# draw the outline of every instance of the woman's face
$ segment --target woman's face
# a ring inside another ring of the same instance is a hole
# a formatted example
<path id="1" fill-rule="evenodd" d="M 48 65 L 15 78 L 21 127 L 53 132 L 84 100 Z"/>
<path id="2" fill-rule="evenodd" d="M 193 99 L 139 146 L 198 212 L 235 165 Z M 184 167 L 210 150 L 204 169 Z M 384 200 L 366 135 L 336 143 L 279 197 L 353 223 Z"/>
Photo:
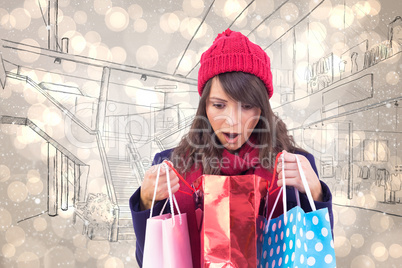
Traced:
<path id="1" fill-rule="evenodd" d="M 259 120 L 261 113 L 261 109 L 246 103 L 241 103 L 232 99 L 229 95 L 227 95 L 218 78 L 214 77 L 211 84 L 211 88 L 209 96 L 206 102 L 206 111 L 208 119 L 216 135 L 223 146 L 228 150 L 232 152 L 238 149 L 248 140 Z"/>

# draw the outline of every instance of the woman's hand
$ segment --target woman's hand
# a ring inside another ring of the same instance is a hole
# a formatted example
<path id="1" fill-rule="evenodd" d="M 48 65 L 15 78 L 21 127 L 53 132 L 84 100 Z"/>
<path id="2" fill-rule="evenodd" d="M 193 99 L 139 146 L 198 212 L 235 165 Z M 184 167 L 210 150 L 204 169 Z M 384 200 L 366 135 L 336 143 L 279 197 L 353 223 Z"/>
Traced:
<path id="1" fill-rule="evenodd" d="M 142 210 L 151 209 L 152 201 L 156 182 L 158 167 L 160 166 L 160 173 L 156 195 L 155 201 L 159 201 L 165 199 L 169 196 L 168 192 L 167 179 L 165 167 L 167 165 L 158 164 L 160 165 L 155 165 L 149 168 L 145 173 L 143 182 L 141 186 L 140 195 L 140 209 Z M 172 169 L 169 169 L 169 173 L 171 189 L 173 194 L 179 190 L 179 179 Z"/>
<path id="2" fill-rule="evenodd" d="M 278 187 L 282 187 L 283 183 L 283 175 L 285 172 L 286 185 L 295 187 L 299 192 L 304 193 L 306 192 L 304 187 L 299 173 L 295 154 L 284 151 L 282 155 L 284 157 L 285 167 L 283 170 L 281 157 L 280 159 L 279 157 L 277 169 L 278 175 L 278 179 L 277 183 Z M 321 184 L 308 159 L 302 155 L 298 155 L 301 166 L 303 170 L 311 192 L 312 196 L 315 201 L 322 201 L 323 197 L 322 189 Z"/>

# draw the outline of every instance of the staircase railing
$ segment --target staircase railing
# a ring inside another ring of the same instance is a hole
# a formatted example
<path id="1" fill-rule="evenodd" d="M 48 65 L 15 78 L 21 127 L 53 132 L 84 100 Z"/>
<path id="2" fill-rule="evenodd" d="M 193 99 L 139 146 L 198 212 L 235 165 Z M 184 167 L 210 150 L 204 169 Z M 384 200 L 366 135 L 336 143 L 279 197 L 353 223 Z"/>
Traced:
<path id="1" fill-rule="evenodd" d="M 135 147 L 135 142 L 131 135 L 127 132 L 127 137 L 129 141 L 126 148 L 127 148 L 127 157 L 130 163 L 130 165 L 132 169 L 136 174 L 136 175 L 139 185 L 141 185 L 145 174 L 145 169 L 142 163 L 140 158 L 140 154 L 136 146 Z"/>
<path id="2" fill-rule="evenodd" d="M 92 129 L 87 126 L 72 113 L 66 109 L 54 98 L 47 92 L 43 89 L 33 80 L 29 77 L 20 74 L 6 71 L 6 73 L 8 78 L 24 81 L 35 89 L 44 96 L 59 109 L 69 118 L 81 128 L 90 135 L 94 135 L 97 142 L 100 155 L 100 159 L 102 163 L 107 190 L 108 196 L 113 205 L 114 210 L 113 212 L 114 216 L 114 220 L 111 226 L 108 239 L 113 242 L 118 240 L 118 229 L 119 213 L 119 209 L 115 192 L 114 187 L 112 181 L 111 174 L 108 161 L 106 155 L 105 147 L 104 147 L 100 132 Z M 57 143 L 56 141 L 43 132 L 47 136 L 47 140 L 51 139 L 52 140 Z M 28 120 L 33 124 L 29 119 L 25 119 Z M 4 115 L 2 118 L 6 118 Z M 62 146 L 58 144 L 59 147 Z"/>

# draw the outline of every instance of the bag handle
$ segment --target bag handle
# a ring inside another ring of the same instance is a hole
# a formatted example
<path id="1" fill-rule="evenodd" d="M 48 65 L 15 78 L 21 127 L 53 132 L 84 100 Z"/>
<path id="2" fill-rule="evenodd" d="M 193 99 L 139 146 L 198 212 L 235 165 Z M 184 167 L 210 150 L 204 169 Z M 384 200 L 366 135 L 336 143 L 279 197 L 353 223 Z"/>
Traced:
<path id="1" fill-rule="evenodd" d="M 180 226 L 182 223 L 182 219 L 180 210 L 176 199 L 174 195 L 175 194 L 172 194 L 170 178 L 169 171 L 169 166 L 167 165 L 167 161 L 163 161 L 159 166 L 157 172 L 157 176 L 155 184 L 154 192 L 150 211 L 150 216 L 151 218 L 153 214 L 153 210 L 155 202 L 158 185 L 160 174 L 160 170 L 162 166 L 165 168 L 166 172 L 168 190 L 169 196 L 164 205 L 161 211 L 160 215 L 162 215 L 163 211 L 164 210 L 168 200 L 170 201 L 170 208 L 172 216 L 172 220 L 173 226 L 175 225 L 174 208 L 174 204 L 176 208 L 177 209 L 180 221 Z"/>
<path id="2" fill-rule="evenodd" d="M 165 161 L 165 162 L 174 172 L 183 183 L 191 190 L 192 190 L 193 193 L 195 193 L 195 190 L 191 186 L 178 172 L 169 161 Z M 178 190 L 180 192 L 191 196 L 193 195 L 187 192 L 181 191 L 183 190 Z"/>
<path id="3" fill-rule="evenodd" d="M 303 169 L 302 169 L 300 161 L 297 155 L 296 156 L 296 160 L 298 167 L 299 171 L 302 181 L 304 187 L 307 195 L 310 206 L 313 211 L 316 211 L 316 207 L 312 196 L 311 191 L 304 173 Z"/>
<path id="4" fill-rule="evenodd" d="M 268 226 L 273 214 L 273 212 L 274 212 L 280 197 L 281 193 L 283 194 L 283 206 L 285 225 L 287 222 L 287 207 L 286 190 L 285 173 L 283 173 L 283 184 L 278 194 L 273 207 L 270 213 L 268 220 Z M 308 200 L 313 211 L 316 211 L 316 207 L 307 181 L 299 159 L 297 155 L 295 155 L 299 173 L 301 177 L 302 182 L 305 189 Z M 300 198 L 298 190 L 295 188 L 295 192 L 297 201 L 297 205 L 300 206 Z M 277 157 L 281 156 L 282 166 L 283 170 L 285 166 L 283 154 L 281 152 Z M 276 167 L 275 165 L 275 170 L 273 171 L 276 171 Z M 272 176 L 275 176 L 275 172 L 274 175 Z"/>

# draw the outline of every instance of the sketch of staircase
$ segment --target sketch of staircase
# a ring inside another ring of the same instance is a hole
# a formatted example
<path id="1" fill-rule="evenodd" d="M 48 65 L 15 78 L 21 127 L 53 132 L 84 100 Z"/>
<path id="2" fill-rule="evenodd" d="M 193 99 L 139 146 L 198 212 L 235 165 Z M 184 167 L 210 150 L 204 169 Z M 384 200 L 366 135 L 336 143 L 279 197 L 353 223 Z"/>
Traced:
<path id="1" fill-rule="evenodd" d="M 138 178 L 135 177 L 131 167 L 130 166 L 130 162 L 124 159 L 123 160 L 116 157 L 108 157 L 108 159 L 117 201 L 119 208 L 119 223 L 118 240 L 134 240 L 135 238 L 134 230 L 132 224 L 132 219 L 130 210 L 129 205 L 129 199 L 134 192 L 139 188 Z"/>

